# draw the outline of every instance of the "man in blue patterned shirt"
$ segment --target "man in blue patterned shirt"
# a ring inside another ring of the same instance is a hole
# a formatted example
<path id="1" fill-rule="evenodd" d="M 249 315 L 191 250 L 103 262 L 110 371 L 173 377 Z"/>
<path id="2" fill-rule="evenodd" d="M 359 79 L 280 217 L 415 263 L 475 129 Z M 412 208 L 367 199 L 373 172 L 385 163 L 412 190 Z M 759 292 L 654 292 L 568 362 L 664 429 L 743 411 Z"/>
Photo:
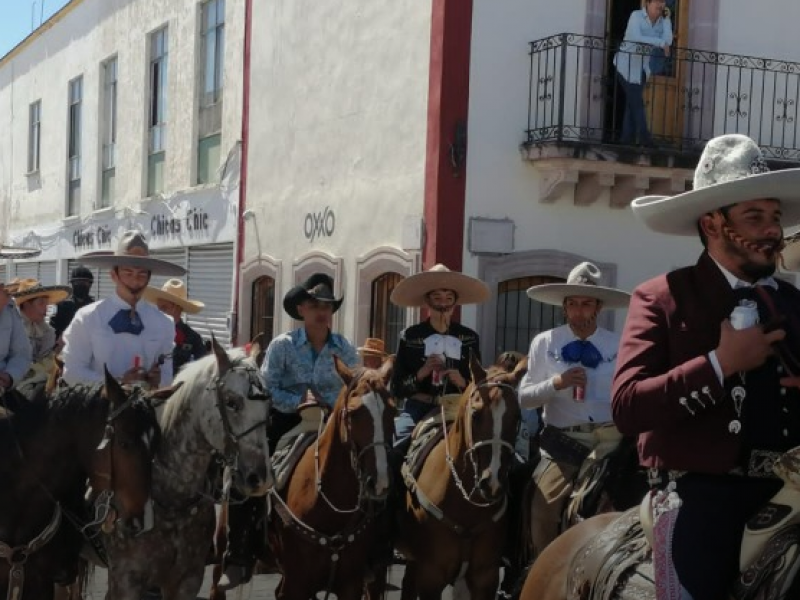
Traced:
<path id="1" fill-rule="evenodd" d="M 316 402 L 333 407 L 344 384 L 334 368 L 333 355 L 337 356 L 352 369 L 358 365 L 356 349 L 346 338 L 331 331 L 332 316 L 342 304 L 342 298 L 336 299 L 333 294 L 334 280 L 324 273 L 315 273 L 304 282 L 288 291 L 283 300 L 284 309 L 295 321 L 302 321 L 302 326 L 274 338 L 267 348 L 262 370 L 272 401 L 271 421 L 268 433 L 271 454 L 280 437 L 300 422 L 296 407 L 305 402 Z M 251 577 L 259 540 L 264 538 L 257 531 L 264 505 L 263 500 L 255 498 L 229 506 L 228 520 L 228 547 L 224 559 L 225 573 L 218 584 L 218 590 L 226 591 L 248 582 Z"/>

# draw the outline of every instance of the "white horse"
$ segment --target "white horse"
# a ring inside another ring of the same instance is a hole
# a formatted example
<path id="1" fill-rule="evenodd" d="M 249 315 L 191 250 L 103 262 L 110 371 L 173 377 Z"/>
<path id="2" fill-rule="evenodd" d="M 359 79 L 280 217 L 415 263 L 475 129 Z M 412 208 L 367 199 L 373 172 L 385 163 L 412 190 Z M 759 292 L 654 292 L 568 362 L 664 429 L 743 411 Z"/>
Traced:
<path id="1" fill-rule="evenodd" d="M 213 339 L 214 353 L 185 367 L 176 378 L 175 384 L 180 386 L 167 400 L 159 417 L 163 437 L 153 467 L 153 497 L 155 508 L 154 528 L 136 537 L 106 536 L 105 543 L 109 560 L 109 583 L 106 598 L 116 600 L 139 600 L 151 586 L 160 586 L 164 600 L 195 600 L 202 585 L 206 557 L 211 545 L 215 521 L 214 501 L 210 494 L 208 474 L 214 451 L 221 454 L 233 474 L 232 483 L 243 495 L 264 496 L 273 483 L 266 436 L 268 405 L 264 384 L 255 362 L 238 350 L 230 356 Z"/>

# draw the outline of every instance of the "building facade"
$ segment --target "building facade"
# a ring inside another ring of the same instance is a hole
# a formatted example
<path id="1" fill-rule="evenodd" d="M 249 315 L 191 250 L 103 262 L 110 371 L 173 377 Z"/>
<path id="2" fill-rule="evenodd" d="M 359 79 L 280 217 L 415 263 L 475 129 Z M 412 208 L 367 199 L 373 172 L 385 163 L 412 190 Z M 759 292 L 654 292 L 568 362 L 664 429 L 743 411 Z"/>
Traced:
<path id="1" fill-rule="evenodd" d="M 4 264 L 2 277 L 36 277 L 46 284 L 67 282 L 69 272 L 85 252 L 115 249 L 121 232 L 132 228 L 144 231 L 154 255 L 186 266 L 189 296 L 206 303 L 204 311 L 187 319 L 205 338 L 213 333 L 225 343 L 231 339 L 241 155 L 244 0 L 182 0 L 165 4 L 156 0 L 73 0 L 0 60 L 0 127 L 6 133 L 0 141 L 0 205 L 3 243 L 42 249 L 37 259 Z M 108 272 L 96 271 L 94 294 L 102 298 L 113 291 Z M 160 286 L 163 280 L 155 277 L 152 284 Z"/>

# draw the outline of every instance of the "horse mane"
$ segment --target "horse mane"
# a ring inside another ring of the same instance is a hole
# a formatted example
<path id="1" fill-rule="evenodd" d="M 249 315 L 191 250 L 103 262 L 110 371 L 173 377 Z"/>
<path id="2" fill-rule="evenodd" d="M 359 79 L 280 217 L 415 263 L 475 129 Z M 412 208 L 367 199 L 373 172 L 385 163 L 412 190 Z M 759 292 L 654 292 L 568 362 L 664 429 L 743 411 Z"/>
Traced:
<path id="1" fill-rule="evenodd" d="M 165 436 L 176 424 L 188 406 L 199 396 L 206 392 L 206 388 L 210 384 L 217 373 L 217 360 L 214 353 L 210 353 L 200 359 L 187 363 L 180 371 L 174 380 L 175 384 L 179 383 L 183 384 L 168 398 L 164 406 L 161 428 Z M 242 349 L 232 349 L 228 354 L 232 366 L 239 364 L 249 359 Z"/>

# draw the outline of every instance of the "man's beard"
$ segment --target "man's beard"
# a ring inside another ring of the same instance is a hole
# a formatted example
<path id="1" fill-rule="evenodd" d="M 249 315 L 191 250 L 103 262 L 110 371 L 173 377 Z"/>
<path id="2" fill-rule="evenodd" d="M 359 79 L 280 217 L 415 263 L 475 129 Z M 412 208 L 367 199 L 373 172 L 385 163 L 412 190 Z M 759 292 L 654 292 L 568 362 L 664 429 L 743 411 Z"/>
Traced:
<path id="1" fill-rule="evenodd" d="M 724 239 L 727 251 L 743 260 L 739 267 L 744 274 L 755 281 L 764 278 L 770 277 L 775 273 L 777 264 L 777 253 L 781 243 L 775 240 L 760 240 L 754 245 L 770 245 L 774 244 L 774 248 L 768 254 L 764 252 L 760 253 L 765 257 L 772 256 L 773 260 L 764 264 L 754 262 L 750 257 L 750 253 L 755 251 L 744 247 L 741 242 L 738 242 L 726 235 Z"/>

